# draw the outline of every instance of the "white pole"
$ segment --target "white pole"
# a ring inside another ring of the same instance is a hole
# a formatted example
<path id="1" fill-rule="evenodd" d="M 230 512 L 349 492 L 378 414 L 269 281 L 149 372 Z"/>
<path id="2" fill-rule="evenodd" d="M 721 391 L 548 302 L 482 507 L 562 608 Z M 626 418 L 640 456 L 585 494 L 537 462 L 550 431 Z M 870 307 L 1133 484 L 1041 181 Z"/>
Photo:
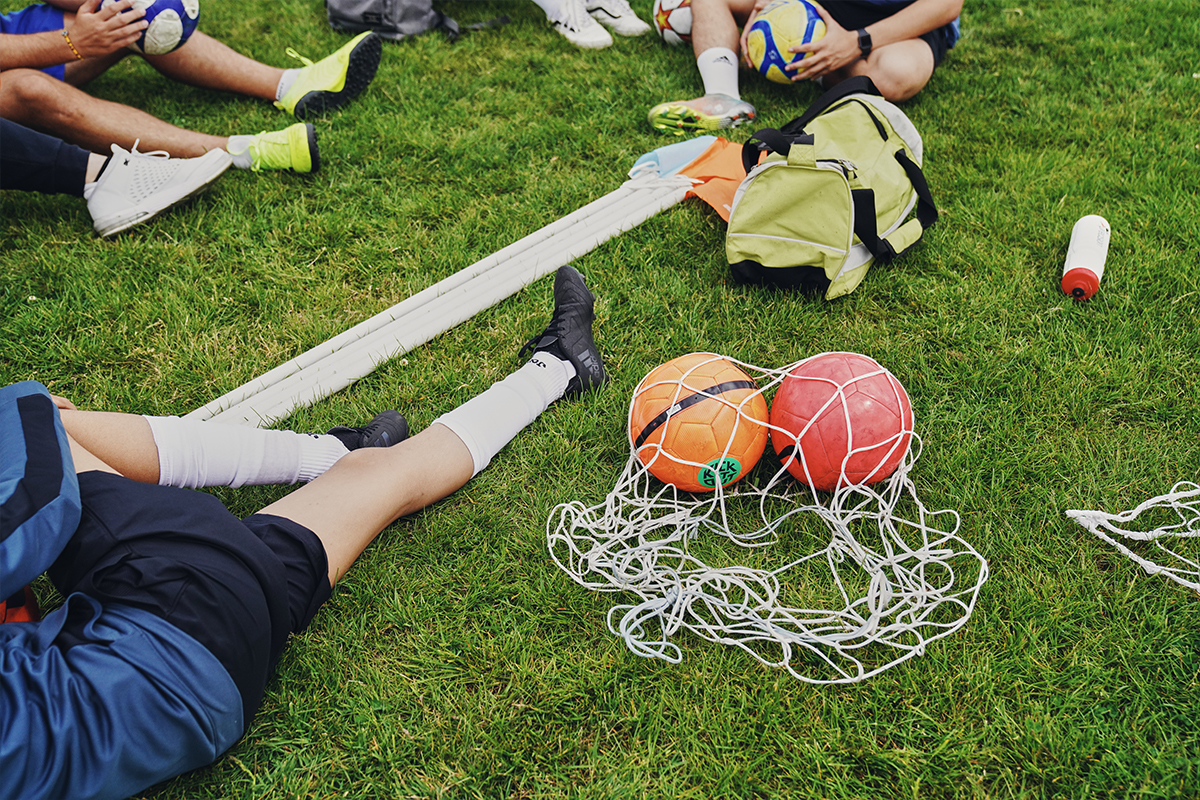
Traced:
<path id="1" fill-rule="evenodd" d="M 625 182 L 620 188 L 357 325 L 190 413 L 187 417 L 264 427 L 345 387 L 370 373 L 380 364 L 422 344 L 588 252 L 611 237 L 628 230 L 683 199 L 693 183 L 684 176 L 663 178 L 655 174 L 644 174 Z"/>

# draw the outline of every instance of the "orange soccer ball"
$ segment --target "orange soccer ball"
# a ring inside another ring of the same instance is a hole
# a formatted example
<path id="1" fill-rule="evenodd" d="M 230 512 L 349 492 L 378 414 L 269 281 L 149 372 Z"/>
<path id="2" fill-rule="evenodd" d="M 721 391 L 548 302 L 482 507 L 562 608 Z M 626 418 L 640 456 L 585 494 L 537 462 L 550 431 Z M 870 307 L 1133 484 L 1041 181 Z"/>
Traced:
<path id="1" fill-rule="evenodd" d="M 718 483 L 727 487 L 745 475 L 762 457 L 768 438 L 769 409 L 753 378 L 726 358 L 712 353 L 692 353 L 665 362 L 644 377 L 633 394 L 629 417 L 629 437 L 635 453 L 651 474 L 663 482 L 689 492 L 713 491 Z"/>

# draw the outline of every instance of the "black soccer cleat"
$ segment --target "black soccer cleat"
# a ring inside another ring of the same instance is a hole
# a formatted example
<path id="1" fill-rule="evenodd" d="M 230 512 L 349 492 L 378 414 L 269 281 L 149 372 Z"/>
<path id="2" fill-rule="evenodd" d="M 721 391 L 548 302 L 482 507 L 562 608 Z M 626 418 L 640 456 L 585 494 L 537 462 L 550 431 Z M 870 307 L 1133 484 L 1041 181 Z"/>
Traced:
<path id="1" fill-rule="evenodd" d="M 340 426 L 330 429 L 326 434 L 336 436 L 350 451 L 362 448 L 373 447 L 390 447 L 408 438 L 409 430 L 406 419 L 395 410 L 389 410 L 378 413 L 366 427 L 348 427 Z"/>
<path id="2" fill-rule="evenodd" d="M 560 268 L 556 274 L 554 290 L 555 306 L 554 315 L 543 333 L 530 339 L 522 348 L 518 357 L 523 360 L 527 354 L 546 352 L 575 366 L 576 374 L 567 385 L 564 397 L 571 398 L 579 396 L 592 389 L 600 387 L 609 380 L 600 354 L 594 343 L 592 329 L 594 318 L 594 297 L 587 287 L 581 274 L 573 266 L 567 265 Z"/>

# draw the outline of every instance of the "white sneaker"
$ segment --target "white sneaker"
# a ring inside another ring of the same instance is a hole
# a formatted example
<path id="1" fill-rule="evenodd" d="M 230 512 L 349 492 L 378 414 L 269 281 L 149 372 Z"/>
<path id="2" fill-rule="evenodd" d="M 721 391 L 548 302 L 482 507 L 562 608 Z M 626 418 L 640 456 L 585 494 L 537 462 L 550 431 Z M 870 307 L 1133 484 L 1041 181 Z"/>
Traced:
<path id="1" fill-rule="evenodd" d="M 632 9 L 626 0 L 585 0 L 587 12 L 591 17 L 620 35 L 630 37 L 643 35 L 651 31 L 651 26 L 639 18 Z"/>
<path id="2" fill-rule="evenodd" d="M 108 237 L 152 218 L 161 212 L 197 193 L 222 174 L 232 163 L 232 157 L 222 149 L 211 150 L 201 157 L 185 159 L 170 158 L 166 152 L 139 153 L 135 142 L 133 151 L 129 152 L 114 144 L 111 158 L 97 181 L 85 186 L 84 195 L 97 233 L 102 237 Z"/>
<path id="3" fill-rule="evenodd" d="M 583 0 L 562 0 L 556 14 L 547 14 L 548 18 L 555 30 L 577 46 L 590 49 L 600 49 L 613 45 L 613 39 L 606 29 L 589 16 Z"/>

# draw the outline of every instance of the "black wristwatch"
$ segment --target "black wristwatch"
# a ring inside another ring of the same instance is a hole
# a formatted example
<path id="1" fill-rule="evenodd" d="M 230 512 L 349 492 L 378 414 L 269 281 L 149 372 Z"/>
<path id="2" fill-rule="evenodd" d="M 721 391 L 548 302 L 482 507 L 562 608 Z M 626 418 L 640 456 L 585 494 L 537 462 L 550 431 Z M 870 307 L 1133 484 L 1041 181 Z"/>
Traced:
<path id="1" fill-rule="evenodd" d="M 861 56 L 864 60 L 869 56 L 872 49 L 872 42 L 871 35 L 864 29 L 857 30 L 858 42 L 861 52 Z"/>

